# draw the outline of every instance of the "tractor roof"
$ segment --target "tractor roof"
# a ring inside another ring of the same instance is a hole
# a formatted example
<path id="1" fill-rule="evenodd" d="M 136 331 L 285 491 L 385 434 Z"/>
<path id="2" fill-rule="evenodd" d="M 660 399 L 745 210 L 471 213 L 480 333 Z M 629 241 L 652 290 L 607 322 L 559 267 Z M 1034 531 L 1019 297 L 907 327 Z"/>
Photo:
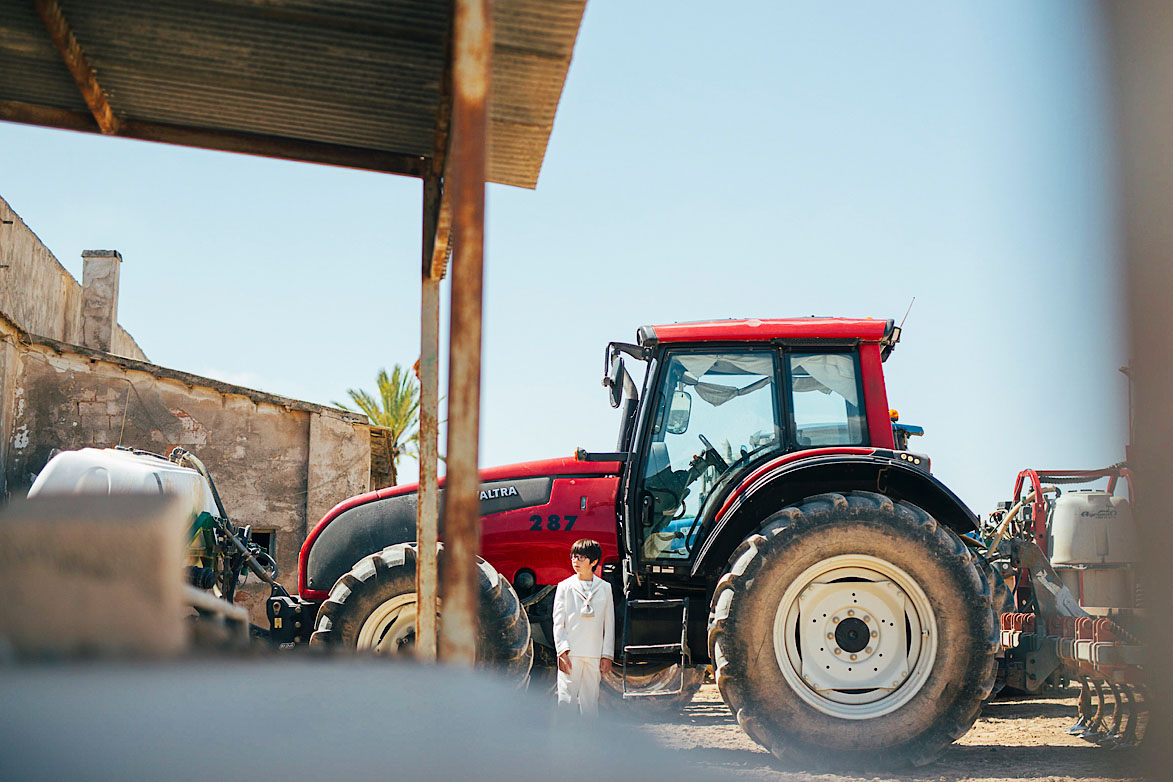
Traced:
<path id="1" fill-rule="evenodd" d="M 890 337 L 894 327 L 893 320 L 810 317 L 778 319 L 737 319 L 673 324 L 641 327 L 636 334 L 641 347 L 667 342 L 723 341 L 763 341 L 775 339 L 800 339 L 859 340 L 871 342 L 881 342 Z"/>

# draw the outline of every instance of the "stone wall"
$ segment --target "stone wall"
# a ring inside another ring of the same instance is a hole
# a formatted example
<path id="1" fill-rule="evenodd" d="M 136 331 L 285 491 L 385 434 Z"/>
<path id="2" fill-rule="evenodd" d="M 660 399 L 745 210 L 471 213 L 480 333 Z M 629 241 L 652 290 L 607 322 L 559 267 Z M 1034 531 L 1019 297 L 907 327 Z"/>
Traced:
<path id="1" fill-rule="evenodd" d="M 4 488 L 9 495 L 23 494 L 55 450 L 122 445 L 165 455 L 176 446 L 184 446 L 206 463 L 232 520 L 252 524 L 257 531 L 271 532 L 282 581 L 292 593 L 297 587 L 297 557 L 308 530 L 334 505 L 369 488 L 370 430 L 364 416 L 264 393 L 26 333 L 7 320 L 0 320 L 0 458 Z M 269 594 L 252 578 L 237 600 L 250 609 L 254 622 L 265 626 L 264 599 Z"/>
<path id="2" fill-rule="evenodd" d="M 99 347 L 88 343 L 84 337 L 83 288 L 6 202 L 0 197 L 0 262 L 5 268 L 0 269 L 0 310 L 13 322 L 27 332 L 71 344 Z M 145 361 L 146 356 L 130 334 L 114 321 L 110 346 L 101 346 L 109 352 Z M 113 310 L 116 314 L 116 288 Z M 111 253 L 115 251 L 98 251 L 98 253 Z"/>

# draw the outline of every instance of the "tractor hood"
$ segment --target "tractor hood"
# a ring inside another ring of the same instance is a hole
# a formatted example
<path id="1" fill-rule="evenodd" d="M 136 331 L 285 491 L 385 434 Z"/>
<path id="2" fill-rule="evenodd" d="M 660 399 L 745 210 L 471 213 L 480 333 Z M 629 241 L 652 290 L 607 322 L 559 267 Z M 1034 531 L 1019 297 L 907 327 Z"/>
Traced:
<path id="1" fill-rule="evenodd" d="M 338 504 L 321 519 L 306 538 L 299 556 L 299 592 L 304 599 L 325 599 L 331 586 L 362 557 L 386 546 L 415 540 L 418 499 L 418 482 L 381 489 L 353 497 Z M 482 516 L 548 503 L 554 480 L 559 477 L 619 475 L 623 465 L 616 461 L 581 461 L 573 456 L 482 469 L 480 503 Z M 440 478 L 440 504 L 444 501 L 444 478 Z"/>
<path id="2" fill-rule="evenodd" d="M 478 472 L 482 483 L 539 477 L 619 475 L 623 463 L 616 461 L 582 461 L 573 456 L 532 461 L 483 469 Z M 344 509 L 375 500 L 418 493 L 418 482 L 393 486 L 356 496 L 340 503 L 325 515 L 315 528 L 322 526 Z M 445 477 L 440 477 L 438 483 L 441 490 L 446 485 Z M 482 502 L 488 498 L 482 493 Z"/>

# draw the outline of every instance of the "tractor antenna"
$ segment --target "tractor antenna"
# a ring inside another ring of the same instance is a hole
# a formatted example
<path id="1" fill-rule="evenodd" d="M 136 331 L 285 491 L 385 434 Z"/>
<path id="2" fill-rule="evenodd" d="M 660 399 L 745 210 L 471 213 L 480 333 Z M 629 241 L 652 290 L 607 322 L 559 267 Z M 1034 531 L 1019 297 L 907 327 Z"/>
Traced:
<path id="1" fill-rule="evenodd" d="M 917 297 L 913 296 L 908 308 L 905 314 L 900 323 L 898 328 L 902 329 L 905 322 L 911 310 L 916 298 Z"/>

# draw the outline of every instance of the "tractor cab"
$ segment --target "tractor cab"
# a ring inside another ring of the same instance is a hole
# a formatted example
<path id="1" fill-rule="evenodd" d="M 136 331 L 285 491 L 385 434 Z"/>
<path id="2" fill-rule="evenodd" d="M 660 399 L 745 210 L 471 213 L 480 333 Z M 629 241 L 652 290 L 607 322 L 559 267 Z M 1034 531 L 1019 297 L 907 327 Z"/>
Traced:
<path id="1" fill-rule="evenodd" d="M 640 328 L 637 344 L 609 343 L 604 384 L 611 389 L 611 405 L 624 408 L 618 449 L 627 455 L 621 501 L 628 573 L 686 572 L 721 510 L 758 468 L 802 451 L 870 447 L 894 448 L 880 365 L 900 335 L 891 321 L 810 318 L 763 321 L 729 321 Z M 642 393 L 637 394 L 621 353 L 647 362 Z"/>

